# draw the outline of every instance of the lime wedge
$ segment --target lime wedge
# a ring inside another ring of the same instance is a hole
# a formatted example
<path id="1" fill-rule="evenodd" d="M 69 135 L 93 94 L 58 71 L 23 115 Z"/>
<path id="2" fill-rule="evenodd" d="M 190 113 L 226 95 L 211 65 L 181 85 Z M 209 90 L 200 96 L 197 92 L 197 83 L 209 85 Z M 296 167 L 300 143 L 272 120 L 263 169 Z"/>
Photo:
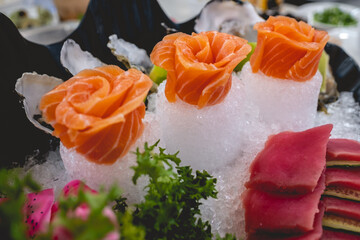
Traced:
<path id="1" fill-rule="evenodd" d="M 244 59 L 235 67 L 234 71 L 236 72 L 241 71 L 244 65 L 249 61 L 251 56 L 254 52 L 255 48 L 257 44 L 256 42 L 248 42 L 248 43 L 252 48 L 252 49 L 245 59 Z"/>
<path id="2" fill-rule="evenodd" d="M 167 71 L 164 69 L 155 65 L 154 65 L 149 75 L 150 79 L 154 82 L 159 85 L 160 83 L 166 79 L 167 75 Z"/>
<path id="3" fill-rule="evenodd" d="M 320 72 L 323 78 L 322 84 L 320 90 L 322 93 L 326 92 L 326 78 L 328 69 L 329 61 L 329 55 L 324 51 L 323 51 L 320 59 L 318 69 Z"/>

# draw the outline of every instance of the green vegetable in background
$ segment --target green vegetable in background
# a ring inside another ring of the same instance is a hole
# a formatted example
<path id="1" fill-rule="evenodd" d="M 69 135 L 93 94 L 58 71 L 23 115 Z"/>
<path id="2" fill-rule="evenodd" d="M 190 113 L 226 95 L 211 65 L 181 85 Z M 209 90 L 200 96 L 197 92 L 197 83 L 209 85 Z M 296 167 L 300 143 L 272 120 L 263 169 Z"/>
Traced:
<path id="1" fill-rule="evenodd" d="M 49 24 L 50 24 L 53 19 L 53 17 L 50 11 L 46 9 L 39 6 L 37 8 L 36 7 L 38 16 L 36 18 L 32 17 L 28 14 L 28 10 L 24 8 L 13 12 L 14 13 L 11 13 L 9 17 L 16 26 L 17 28 L 22 29 L 43 26 Z"/>
<path id="2" fill-rule="evenodd" d="M 332 7 L 334 8 L 329 8 L 320 13 L 315 13 L 314 18 L 315 21 L 327 24 L 342 26 L 348 26 L 355 25 L 357 24 L 357 20 L 350 14 L 341 10 L 341 9 L 337 7 Z"/>

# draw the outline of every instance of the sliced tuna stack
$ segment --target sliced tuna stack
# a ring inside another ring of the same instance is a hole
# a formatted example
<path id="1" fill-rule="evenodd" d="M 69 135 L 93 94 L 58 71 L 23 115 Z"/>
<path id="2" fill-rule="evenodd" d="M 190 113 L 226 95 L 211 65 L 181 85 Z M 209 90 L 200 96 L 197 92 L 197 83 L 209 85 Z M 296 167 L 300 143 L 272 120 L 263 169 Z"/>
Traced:
<path id="1" fill-rule="evenodd" d="M 339 239 L 356 239 L 360 240 L 360 143 L 354 140 L 342 139 L 330 139 L 327 149 L 326 166 L 327 164 L 326 175 L 326 187 L 323 198 L 325 210 L 325 213 L 323 219 L 324 234 L 322 239 L 331 239 L 335 240 Z"/>
<path id="2" fill-rule="evenodd" d="M 245 212 L 246 231 L 248 235 L 248 239 L 307 239 L 311 240 L 320 239 L 322 234 L 321 220 L 323 217 L 323 208 L 320 200 L 325 188 L 325 179 L 324 172 L 326 161 L 326 150 L 332 128 L 330 124 L 314 128 L 301 132 L 283 132 L 270 137 L 266 143 L 264 149 L 257 155 L 250 168 L 251 175 L 249 181 L 246 185 L 247 189 L 243 195 L 243 204 Z"/>

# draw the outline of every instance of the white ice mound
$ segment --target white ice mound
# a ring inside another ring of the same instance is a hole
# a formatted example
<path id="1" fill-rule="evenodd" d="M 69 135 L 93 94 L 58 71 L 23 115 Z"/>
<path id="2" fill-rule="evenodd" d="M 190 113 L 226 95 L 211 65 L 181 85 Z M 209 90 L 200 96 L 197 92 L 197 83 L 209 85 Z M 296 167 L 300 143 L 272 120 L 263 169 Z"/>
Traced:
<path id="1" fill-rule="evenodd" d="M 142 200 L 145 193 L 144 188 L 147 183 L 146 178 L 140 178 L 135 186 L 132 181 L 132 179 L 134 172 L 131 167 L 136 165 L 136 156 L 134 153 L 138 147 L 141 152 L 143 149 L 144 143 L 147 142 L 152 145 L 158 140 L 158 126 L 152 113 L 147 113 L 143 121 L 145 126 L 144 133 L 126 155 L 111 165 L 103 165 L 94 163 L 89 161 L 82 155 L 78 153 L 73 149 L 68 149 L 61 144 L 60 147 L 60 153 L 67 173 L 72 180 L 78 179 L 83 181 L 92 188 L 98 190 L 101 186 L 108 187 L 112 186 L 113 184 L 117 184 L 123 192 L 123 197 L 126 197 L 129 204 L 138 203 Z"/>
<path id="2" fill-rule="evenodd" d="M 45 157 L 45 161 L 43 162 L 44 158 L 37 155 L 28 158 L 26 163 L 24 167 L 17 169 L 19 175 L 24 176 L 27 174 L 31 174 L 32 178 L 39 183 L 42 189 L 46 189 L 53 188 L 54 190 L 55 196 L 60 196 L 63 188 L 70 180 L 70 179 L 66 172 L 57 147 L 56 150 L 48 152 Z"/>
<path id="3" fill-rule="evenodd" d="M 227 233 L 233 233 L 239 238 L 244 238 L 244 211 L 241 205 L 241 195 L 245 188 L 244 185 L 249 176 L 249 167 L 257 152 L 262 149 L 268 136 L 278 129 L 267 129 L 264 123 L 258 121 L 259 110 L 246 101 L 244 94 L 244 86 L 238 78 L 233 75 L 231 90 L 222 103 L 201 109 L 178 100 L 174 103 L 169 103 L 164 94 L 165 82 L 159 86 L 157 95 L 149 97 L 149 105 L 153 109 L 155 104 L 155 112 L 159 123 L 161 140 L 168 152 L 172 153 L 178 150 L 182 165 L 188 165 L 197 170 L 206 170 L 217 179 L 216 187 L 219 198 L 204 200 L 201 209 L 202 218 L 211 224 L 213 233 L 223 236 Z"/>
<path id="4" fill-rule="evenodd" d="M 216 188 L 218 192 L 216 199 L 212 198 L 202 201 L 203 205 L 200 206 L 203 221 L 209 221 L 211 225 L 212 229 L 211 229 L 214 235 L 218 234 L 223 237 L 228 233 L 235 234 L 238 239 L 245 239 L 245 222 L 244 211 L 242 204 L 241 195 L 245 189 L 244 185 L 248 180 L 250 175 L 249 171 L 249 167 L 256 154 L 257 151 L 250 153 L 245 153 L 241 154 L 235 163 L 215 171 L 210 174 L 217 179 Z"/>
<path id="5" fill-rule="evenodd" d="M 314 127 L 319 93 L 322 80 L 321 74 L 318 71 L 313 78 L 304 82 L 299 82 L 288 80 L 278 79 L 266 76 L 261 72 L 253 73 L 249 62 L 244 65 L 244 66 L 240 74 L 240 78 L 244 85 L 245 94 L 247 101 L 259 108 L 259 120 L 264 122 L 269 127 L 278 128 L 280 132 L 289 130 L 294 131 L 302 131 Z"/>
<path id="6" fill-rule="evenodd" d="M 327 113 L 321 112 L 317 112 L 316 125 L 318 126 L 330 123 L 334 125 L 331 134 L 331 138 L 342 138 L 353 139 L 360 142 L 360 107 L 359 103 L 355 102 L 352 92 L 341 92 L 339 99 L 335 102 L 327 105 Z"/>
<path id="7" fill-rule="evenodd" d="M 182 165 L 188 165 L 197 170 L 209 170 L 220 168 L 234 161 L 241 151 L 242 145 L 242 135 L 244 119 L 243 104 L 243 95 L 240 81 L 237 77 L 233 77 L 232 87 L 229 93 L 223 102 L 219 104 L 198 109 L 197 107 L 184 102 L 179 99 L 174 103 L 169 103 L 165 96 L 164 92 L 166 81 L 159 86 L 156 101 L 156 115 L 158 119 L 160 127 L 160 138 L 169 153 L 180 151 L 178 155 L 182 161 Z"/>
<path id="8" fill-rule="evenodd" d="M 96 58 L 90 53 L 86 51 L 83 51 L 79 45 L 73 40 L 69 39 L 65 41 L 61 50 L 60 57 L 61 62 L 64 67 L 73 75 L 75 75 L 81 71 L 85 69 L 90 69 L 104 65 L 100 60 Z"/>

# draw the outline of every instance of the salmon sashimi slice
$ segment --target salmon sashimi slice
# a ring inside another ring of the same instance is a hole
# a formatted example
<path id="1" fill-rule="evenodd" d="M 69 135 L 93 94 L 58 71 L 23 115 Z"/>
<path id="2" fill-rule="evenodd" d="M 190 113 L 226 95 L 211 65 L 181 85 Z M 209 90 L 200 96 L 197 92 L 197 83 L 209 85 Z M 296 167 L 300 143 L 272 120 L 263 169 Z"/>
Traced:
<path id="1" fill-rule="evenodd" d="M 260 70 L 267 76 L 283 79 L 289 79 L 302 82 L 311 79 L 316 73 L 322 52 L 329 38 L 327 32 L 316 30 L 306 23 L 284 16 L 278 16 L 276 17 L 270 16 L 266 22 L 262 22 L 255 24 L 254 29 L 258 31 L 257 47 L 250 59 L 250 62 L 253 72 L 256 73 Z"/>
<path id="2" fill-rule="evenodd" d="M 152 81 L 146 75 L 135 69 L 131 69 L 125 72 L 117 66 L 110 65 L 106 66 L 84 70 L 43 96 L 39 106 L 45 120 L 54 127 L 53 135 L 59 138 L 65 147 L 70 148 L 74 148 L 79 153 L 84 155 L 90 161 L 101 164 L 112 164 L 119 158 L 124 156 L 142 133 L 143 129 L 143 125 L 142 120 L 145 115 L 145 106 L 143 101 L 152 85 Z"/>
<path id="3" fill-rule="evenodd" d="M 189 35 L 182 33 L 171 34 L 164 37 L 164 39 L 155 46 L 150 56 L 151 60 L 154 64 L 167 70 L 167 80 L 165 90 L 165 94 L 169 102 L 176 102 L 177 97 L 189 104 L 198 106 L 200 108 L 217 104 L 223 101 L 231 87 L 231 74 L 234 69 L 247 55 L 251 51 L 251 47 L 244 39 L 231 35 L 214 31 L 195 33 Z"/>

